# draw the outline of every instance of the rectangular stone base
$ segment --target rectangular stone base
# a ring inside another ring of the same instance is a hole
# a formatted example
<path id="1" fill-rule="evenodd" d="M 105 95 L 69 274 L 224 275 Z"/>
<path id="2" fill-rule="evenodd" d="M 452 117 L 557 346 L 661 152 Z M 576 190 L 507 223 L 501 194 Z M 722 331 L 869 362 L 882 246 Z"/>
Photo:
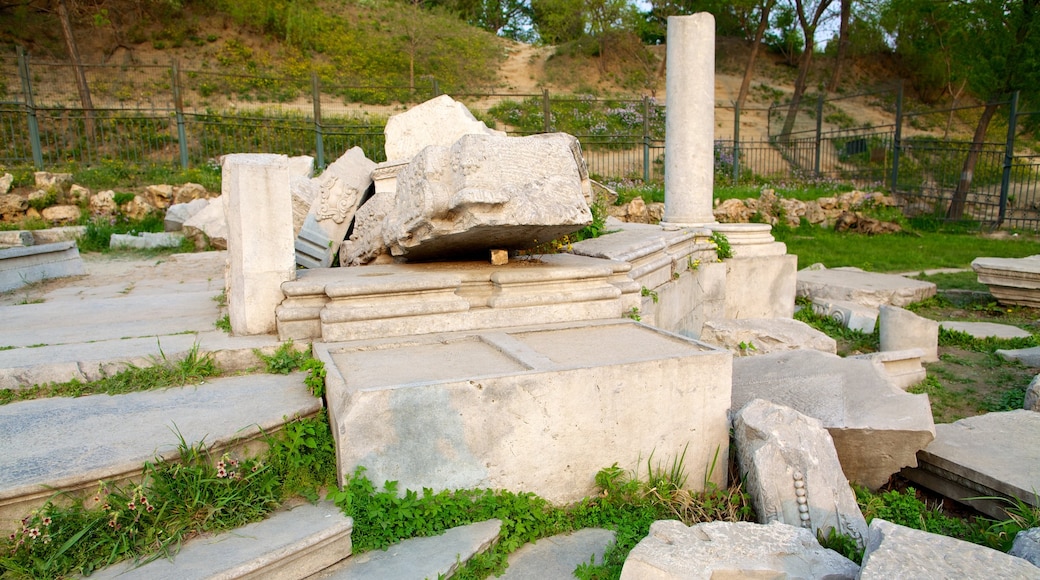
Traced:
<path id="1" fill-rule="evenodd" d="M 41 280 L 87 274 L 75 242 L 69 241 L 46 244 L 0 249 L 0 292 L 12 290 Z"/>
<path id="2" fill-rule="evenodd" d="M 644 470 L 651 455 L 665 467 L 683 455 L 692 489 L 701 487 L 708 466 L 715 465 L 710 480 L 724 485 L 728 453 L 727 411 L 730 402 L 731 355 L 727 352 L 628 320 L 579 322 L 332 344 L 314 344 L 315 353 L 325 364 L 330 419 L 337 442 L 337 464 L 341 484 L 361 465 L 373 481 L 396 480 L 401 489 L 448 489 L 482 487 L 534 492 L 557 504 L 574 502 L 594 492 L 595 473 L 616 463 L 623 468 Z"/>

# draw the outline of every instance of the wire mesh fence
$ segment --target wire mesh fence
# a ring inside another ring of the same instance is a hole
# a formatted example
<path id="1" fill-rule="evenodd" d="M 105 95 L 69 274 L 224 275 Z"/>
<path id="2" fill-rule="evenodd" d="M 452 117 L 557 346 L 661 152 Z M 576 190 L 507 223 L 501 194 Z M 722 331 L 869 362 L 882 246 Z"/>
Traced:
<path id="1" fill-rule="evenodd" d="M 0 55 L 0 166 L 59 169 L 113 162 L 186 168 L 213 165 L 222 154 L 261 152 L 314 156 L 320 169 L 356 145 L 373 161 L 385 161 L 383 129 L 389 117 L 440 93 L 435 79 L 422 78 L 412 87 L 349 86 L 311 74 L 278 77 L 182 68 L 179 64 L 83 65 L 29 61 L 26 55 Z M 733 136 L 715 140 L 716 179 L 727 184 L 763 183 L 788 179 L 835 180 L 888 189 L 906 200 L 907 212 L 947 218 L 955 201 L 965 209 L 955 218 L 1040 231 L 1040 200 L 1037 155 L 1014 149 L 1014 118 L 1036 114 L 1009 110 L 1008 143 L 993 142 L 982 145 L 968 190 L 959 181 L 971 143 L 931 136 L 945 124 L 945 135 L 965 108 L 903 113 L 900 87 L 884 87 L 855 95 L 805 97 L 797 107 L 778 103 L 744 113 L 767 116 L 768 136 L 740 137 L 741 111 L 731 107 Z M 630 181 L 661 182 L 664 173 L 665 107 L 651 98 L 601 98 L 588 95 L 558 95 L 546 90 L 539 94 L 472 93 L 451 95 L 485 123 L 514 136 L 562 130 L 579 138 L 591 176 L 606 182 Z M 883 114 L 864 123 L 845 112 L 843 101 L 867 103 Z M 75 79 L 81 70 L 86 90 Z M 915 133 L 903 138 L 904 129 Z"/>

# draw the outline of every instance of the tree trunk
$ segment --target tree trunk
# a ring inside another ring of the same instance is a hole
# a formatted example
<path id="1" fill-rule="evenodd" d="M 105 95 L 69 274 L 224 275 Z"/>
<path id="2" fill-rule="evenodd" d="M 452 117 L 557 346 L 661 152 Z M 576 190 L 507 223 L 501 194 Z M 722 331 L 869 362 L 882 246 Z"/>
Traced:
<path id="1" fill-rule="evenodd" d="M 832 75 L 825 89 L 829 92 L 833 92 L 837 90 L 841 79 L 842 69 L 847 58 L 848 46 L 850 42 L 849 35 L 850 21 L 852 0 L 841 0 L 841 8 L 838 47 Z"/>
<path id="2" fill-rule="evenodd" d="M 89 141 L 93 141 L 94 137 L 93 107 L 89 89 L 85 76 L 76 42 L 73 33 L 67 7 L 66 0 L 56 0 L 57 12 L 69 57 L 72 63 L 84 117 L 84 124 Z"/>
<path id="3" fill-rule="evenodd" d="M 966 199 L 972 183 L 974 169 L 982 150 L 988 126 L 995 114 L 999 103 L 992 102 L 987 104 L 979 120 L 970 149 L 963 165 L 963 169 L 946 216 L 950 220 L 961 220 L 966 204 Z"/>
<path id="4" fill-rule="evenodd" d="M 803 95 L 807 84 L 809 71 L 811 67 L 813 56 L 812 44 L 813 38 L 811 34 L 806 34 L 806 49 L 803 53 L 799 61 L 799 71 L 796 80 L 786 119 L 782 130 L 780 136 L 781 141 L 785 142 L 789 139 L 790 135 L 793 130 L 801 99 Z"/>
<path id="5" fill-rule="evenodd" d="M 763 6 L 759 23 L 751 50 L 745 72 L 736 102 L 736 109 L 742 109 L 750 88 L 750 84 L 753 72 L 754 64 L 765 32 L 768 27 L 769 15 L 772 7 L 775 3 L 775 0 L 767 0 Z"/>

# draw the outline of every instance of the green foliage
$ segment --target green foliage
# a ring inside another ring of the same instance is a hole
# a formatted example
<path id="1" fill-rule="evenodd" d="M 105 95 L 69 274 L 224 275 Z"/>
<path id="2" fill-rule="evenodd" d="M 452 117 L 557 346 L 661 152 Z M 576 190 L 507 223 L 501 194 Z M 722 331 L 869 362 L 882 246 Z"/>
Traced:
<path id="1" fill-rule="evenodd" d="M 606 233 L 605 223 L 608 216 L 607 210 L 601 202 L 597 201 L 589 207 L 593 217 L 592 223 L 573 234 L 573 241 L 576 242 L 588 239 L 596 238 Z M 570 241 L 570 235 L 567 240 Z"/>
<path id="2" fill-rule="evenodd" d="M 954 346 L 971 351 L 992 353 L 999 349 L 1022 349 L 1040 346 L 1040 337 L 1034 335 L 1029 337 L 1004 339 L 996 337 L 977 338 L 965 332 L 940 328 L 939 333 L 939 346 Z"/>
<path id="3" fill-rule="evenodd" d="M 107 394 L 111 395 L 164 388 L 201 382 L 206 378 L 219 375 L 220 371 L 214 361 L 212 354 L 202 354 L 196 342 L 181 360 L 168 360 L 160 348 L 160 356 L 152 358 L 153 366 L 141 367 L 127 363 L 126 368 L 110 376 L 106 376 L 94 381 L 85 382 L 75 379 L 62 383 L 51 383 L 19 389 L 0 389 L 0 405 L 16 401 L 50 397 L 76 397 L 94 394 Z"/>
<path id="4" fill-rule="evenodd" d="M 641 289 L 641 296 L 646 297 L 650 297 L 655 305 L 659 302 L 659 297 L 657 292 L 648 288 L 644 286 Z"/>
<path id="5" fill-rule="evenodd" d="M 110 218 L 100 217 L 91 218 L 87 221 L 85 231 L 77 240 L 78 249 L 82 252 L 110 252 L 109 244 L 112 234 L 120 234 L 144 232 L 164 232 L 164 212 L 155 211 L 140 219 L 131 219 L 121 212 Z"/>
<path id="6" fill-rule="evenodd" d="M 716 249 L 719 261 L 733 257 L 733 250 L 725 235 L 719 231 L 713 231 L 710 237 L 710 240 L 714 245 Z"/>
<path id="7" fill-rule="evenodd" d="M 946 515 L 939 506 L 930 506 L 918 499 L 915 488 L 909 487 L 904 491 L 891 490 L 875 494 L 863 488 L 856 487 L 857 501 L 868 523 L 876 517 L 904 526 L 981 544 L 986 543 L 981 527 L 973 520 L 964 520 Z"/>
<path id="8" fill-rule="evenodd" d="M 29 207 L 39 211 L 52 206 L 58 202 L 58 192 L 52 189 L 48 191 L 42 196 L 29 199 L 28 202 Z"/>
<path id="9" fill-rule="evenodd" d="M 857 564 L 861 564 L 864 554 L 864 550 L 857 542 L 854 538 L 847 534 L 838 532 L 835 528 L 831 528 L 825 537 L 821 528 L 817 533 L 817 539 L 822 547 L 833 550 L 851 560 Z"/>
<path id="10" fill-rule="evenodd" d="M 300 368 L 311 357 L 310 352 L 310 348 L 300 351 L 295 348 L 292 338 L 285 342 L 271 355 L 266 355 L 258 349 L 254 349 L 254 353 L 264 362 L 267 374 L 288 374 Z"/>
<path id="11" fill-rule="evenodd" d="M 313 396 L 320 398 L 324 396 L 325 390 L 325 380 L 327 373 L 324 363 L 319 359 L 311 357 L 304 361 L 300 368 L 308 373 L 305 382 Z"/>
<path id="12" fill-rule="evenodd" d="M 336 467 L 335 445 L 326 412 L 323 408 L 315 418 L 301 418 L 286 424 L 282 431 L 268 438 L 269 450 L 267 460 L 274 471 L 280 474 L 281 500 L 300 494 L 312 501 L 317 501 L 321 490 L 334 485 L 336 481 Z"/>
<path id="13" fill-rule="evenodd" d="M 225 314 L 219 318 L 215 321 L 214 325 L 217 329 L 221 330 L 230 335 L 232 330 L 231 327 L 230 318 L 229 314 Z"/>

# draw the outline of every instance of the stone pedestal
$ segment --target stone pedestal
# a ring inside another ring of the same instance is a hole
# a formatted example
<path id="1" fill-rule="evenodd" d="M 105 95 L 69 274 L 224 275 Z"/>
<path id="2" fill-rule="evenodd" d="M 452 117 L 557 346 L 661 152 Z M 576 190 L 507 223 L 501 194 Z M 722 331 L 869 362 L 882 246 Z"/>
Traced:
<path id="1" fill-rule="evenodd" d="M 296 270 L 293 237 L 292 209 L 289 188 L 289 158 L 284 155 L 262 154 L 234 154 L 225 156 L 222 171 L 222 192 L 228 224 L 229 271 L 228 276 L 228 309 L 233 334 L 240 335 L 275 333 L 276 329 L 275 309 L 284 298 L 280 284 L 294 279 Z"/>
<path id="2" fill-rule="evenodd" d="M 797 276 L 797 256 L 786 254 L 786 244 L 774 241 L 769 224 L 747 224 L 715 224 L 710 226 L 711 231 L 724 234 L 732 251 L 732 257 L 724 260 L 726 267 L 726 294 L 725 317 L 736 319 L 777 318 L 793 318 Z"/>
<path id="3" fill-rule="evenodd" d="M 714 167 L 714 106 L 715 19 L 709 12 L 685 16 L 668 17 L 666 90 L 667 98 L 665 173 L 665 213 L 662 226 L 691 226 L 715 223 L 712 206 Z"/>

